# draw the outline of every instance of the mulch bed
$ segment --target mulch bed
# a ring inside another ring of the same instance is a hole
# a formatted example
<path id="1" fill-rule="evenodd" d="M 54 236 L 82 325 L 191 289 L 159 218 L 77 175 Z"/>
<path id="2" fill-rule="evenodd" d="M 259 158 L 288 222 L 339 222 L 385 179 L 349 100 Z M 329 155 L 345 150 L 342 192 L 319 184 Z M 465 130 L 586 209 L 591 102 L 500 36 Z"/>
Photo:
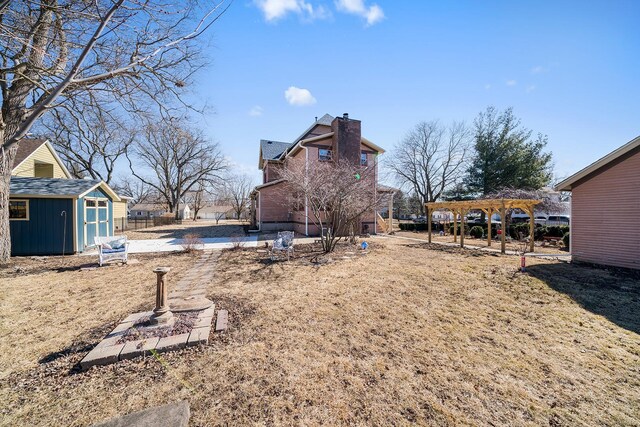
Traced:
<path id="1" fill-rule="evenodd" d="M 190 332 L 197 321 L 201 311 L 196 311 L 173 314 L 176 319 L 174 325 L 167 327 L 152 327 L 150 320 L 150 316 L 145 316 L 141 318 L 129 329 L 120 337 L 117 343 L 120 344 L 130 341 L 135 341 L 150 338 L 161 338 Z"/>

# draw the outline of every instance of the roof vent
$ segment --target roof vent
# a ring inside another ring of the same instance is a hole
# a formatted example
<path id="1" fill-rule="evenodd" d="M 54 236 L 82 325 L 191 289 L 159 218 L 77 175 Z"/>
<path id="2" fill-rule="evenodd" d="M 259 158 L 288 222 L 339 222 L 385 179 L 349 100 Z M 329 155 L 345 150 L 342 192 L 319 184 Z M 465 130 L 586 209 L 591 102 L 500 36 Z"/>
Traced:
<path id="1" fill-rule="evenodd" d="M 315 122 L 319 121 L 318 120 L 318 118 L 316 115 L 315 117 Z"/>
<path id="2" fill-rule="evenodd" d="M 347 120 L 349 119 L 349 115 L 348 113 L 344 113 L 343 115 L 343 119 Z"/>
<path id="3" fill-rule="evenodd" d="M 272 144 L 272 141 L 267 141 L 267 144 Z"/>

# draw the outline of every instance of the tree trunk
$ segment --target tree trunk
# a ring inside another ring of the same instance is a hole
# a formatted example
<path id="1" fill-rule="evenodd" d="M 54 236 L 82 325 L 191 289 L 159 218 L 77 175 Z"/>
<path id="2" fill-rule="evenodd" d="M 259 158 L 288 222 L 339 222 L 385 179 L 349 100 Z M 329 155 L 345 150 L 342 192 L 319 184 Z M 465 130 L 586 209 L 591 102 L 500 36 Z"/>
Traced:
<path id="1" fill-rule="evenodd" d="M 10 258 L 11 250 L 10 225 L 9 220 L 9 206 L 10 186 L 11 172 L 13 163 L 17 149 L 17 144 L 15 144 L 7 150 L 0 148 L 0 265 L 4 265 L 8 263 Z"/>

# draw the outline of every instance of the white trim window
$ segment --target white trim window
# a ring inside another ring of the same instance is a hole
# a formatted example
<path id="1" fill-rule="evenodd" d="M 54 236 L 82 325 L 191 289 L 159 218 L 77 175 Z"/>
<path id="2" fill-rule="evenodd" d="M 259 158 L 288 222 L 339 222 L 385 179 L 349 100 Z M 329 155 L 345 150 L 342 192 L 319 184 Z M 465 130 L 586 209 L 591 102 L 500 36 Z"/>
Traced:
<path id="1" fill-rule="evenodd" d="M 29 199 L 9 199 L 9 221 L 29 221 Z"/>

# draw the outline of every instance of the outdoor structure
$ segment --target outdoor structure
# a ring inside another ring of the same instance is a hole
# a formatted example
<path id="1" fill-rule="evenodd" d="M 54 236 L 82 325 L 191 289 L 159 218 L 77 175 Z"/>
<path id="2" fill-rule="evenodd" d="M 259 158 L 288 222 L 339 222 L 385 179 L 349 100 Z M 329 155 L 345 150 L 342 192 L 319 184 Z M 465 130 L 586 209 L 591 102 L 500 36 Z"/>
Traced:
<path id="1" fill-rule="evenodd" d="M 321 162 L 334 161 L 339 158 L 348 159 L 364 167 L 374 167 L 371 185 L 377 188 L 377 156 L 385 151 L 361 135 L 361 121 L 348 118 L 348 114 L 335 118 L 327 113 L 316 121 L 291 143 L 266 140 L 261 140 L 258 167 L 263 171 L 263 183 L 255 188 L 251 195 L 251 212 L 250 217 L 253 229 L 263 231 L 291 231 L 310 236 L 321 234 L 321 230 L 311 221 L 307 203 L 295 203 L 293 194 L 287 190 L 286 182 L 281 176 L 283 169 L 290 167 L 303 167 L 308 170 Z M 359 226 L 361 232 L 375 233 L 377 228 L 375 207 L 369 215 L 364 215 Z"/>
<path id="2" fill-rule="evenodd" d="M 440 202 L 431 202 L 425 204 L 425 210 L 428 226 L 428 240 L 431 244 L 432 236 L 432 215 L 434 211 L 449 210 L 453 212 L 453 221 L 454 241 L 457 241 L 458 225 L 458 215 L 460 219 L 460 246 L 464 248 L 465 224 L 466 214 L 472 210 L 478 210 L 482 211 L 486 214 L 488 222 L 487 243 L 491 247 L 491 218 L 494 212 L 500 213 L 501 222 L 501 252 L 506 253 L 506 214 L 509 209 L 519 209 L 530 215 L 530 237 L 529 248 L 530 252 L 534 252 L 534 231 L 535 227 L 534 216 L 534 207 L 542 201 L 529 199 L 478 199 L 480 200 Z"/>
<path id="3" fill-rule="evenodd" d="M 640 208 L 640 136 L 576 173 L 555 186 L 558 191 L 568 191 L 572 192 L 571 203 L 570 248 L 573 261 L 636 269 L 640 269 L 640 229 L 635 225 Z"/>
<path id="4" fill-rule="evenodd" d="M 159 203 L 139 203 L 133 206 L 132 206 L 129 212 L 129 217 L 132 219 L 139 219 L 159 217 L 170 213 L 166 205 Z M 188 204 L 181 203 L 178 208 L 179 212 L 179 216 L 178 219 L 191 219 L 191 210 Z"/>
<path id="5" fill-rule="evenodd" d="M 53 146 L 48 140 L 40 138 L 24 138 L 19 143 L 12 171 L 12 177 L 31 178 L 44 178 L 73 179 L 71 174 L 55 150 Z M 128 202 L 131 198 L 120 196 L 112 200 L 113 210 L 112 214 L 113 228 L 114 232 L 120 230 L 126 229 L 128 212 Z M 56 223 L 56 218 L 51 218 L 52 223 Z"/>
<path id="6" fill-rule="evenodd" d="M 56 255 L 83 252 L 85 248 L 94 244 L 94 236 L 109 236 L 113 234 L 113 202 L 121 200 L 106 183 L 98 180 L 12 177 L 10 183 L 9 213 L 12 255 Z"/>
<path id="7" fill-rule="evenodd" d="M 213 205 L 211 206 L 206 206 L 200 209 L 197 214 L 197 219 L 212 220 L 231 219 L 235 219 L 236 214 L 232 206 L 228 205 Z M 242 213 L 244 214 L 240 217 L 246 217 L 246 214 Z"/>

